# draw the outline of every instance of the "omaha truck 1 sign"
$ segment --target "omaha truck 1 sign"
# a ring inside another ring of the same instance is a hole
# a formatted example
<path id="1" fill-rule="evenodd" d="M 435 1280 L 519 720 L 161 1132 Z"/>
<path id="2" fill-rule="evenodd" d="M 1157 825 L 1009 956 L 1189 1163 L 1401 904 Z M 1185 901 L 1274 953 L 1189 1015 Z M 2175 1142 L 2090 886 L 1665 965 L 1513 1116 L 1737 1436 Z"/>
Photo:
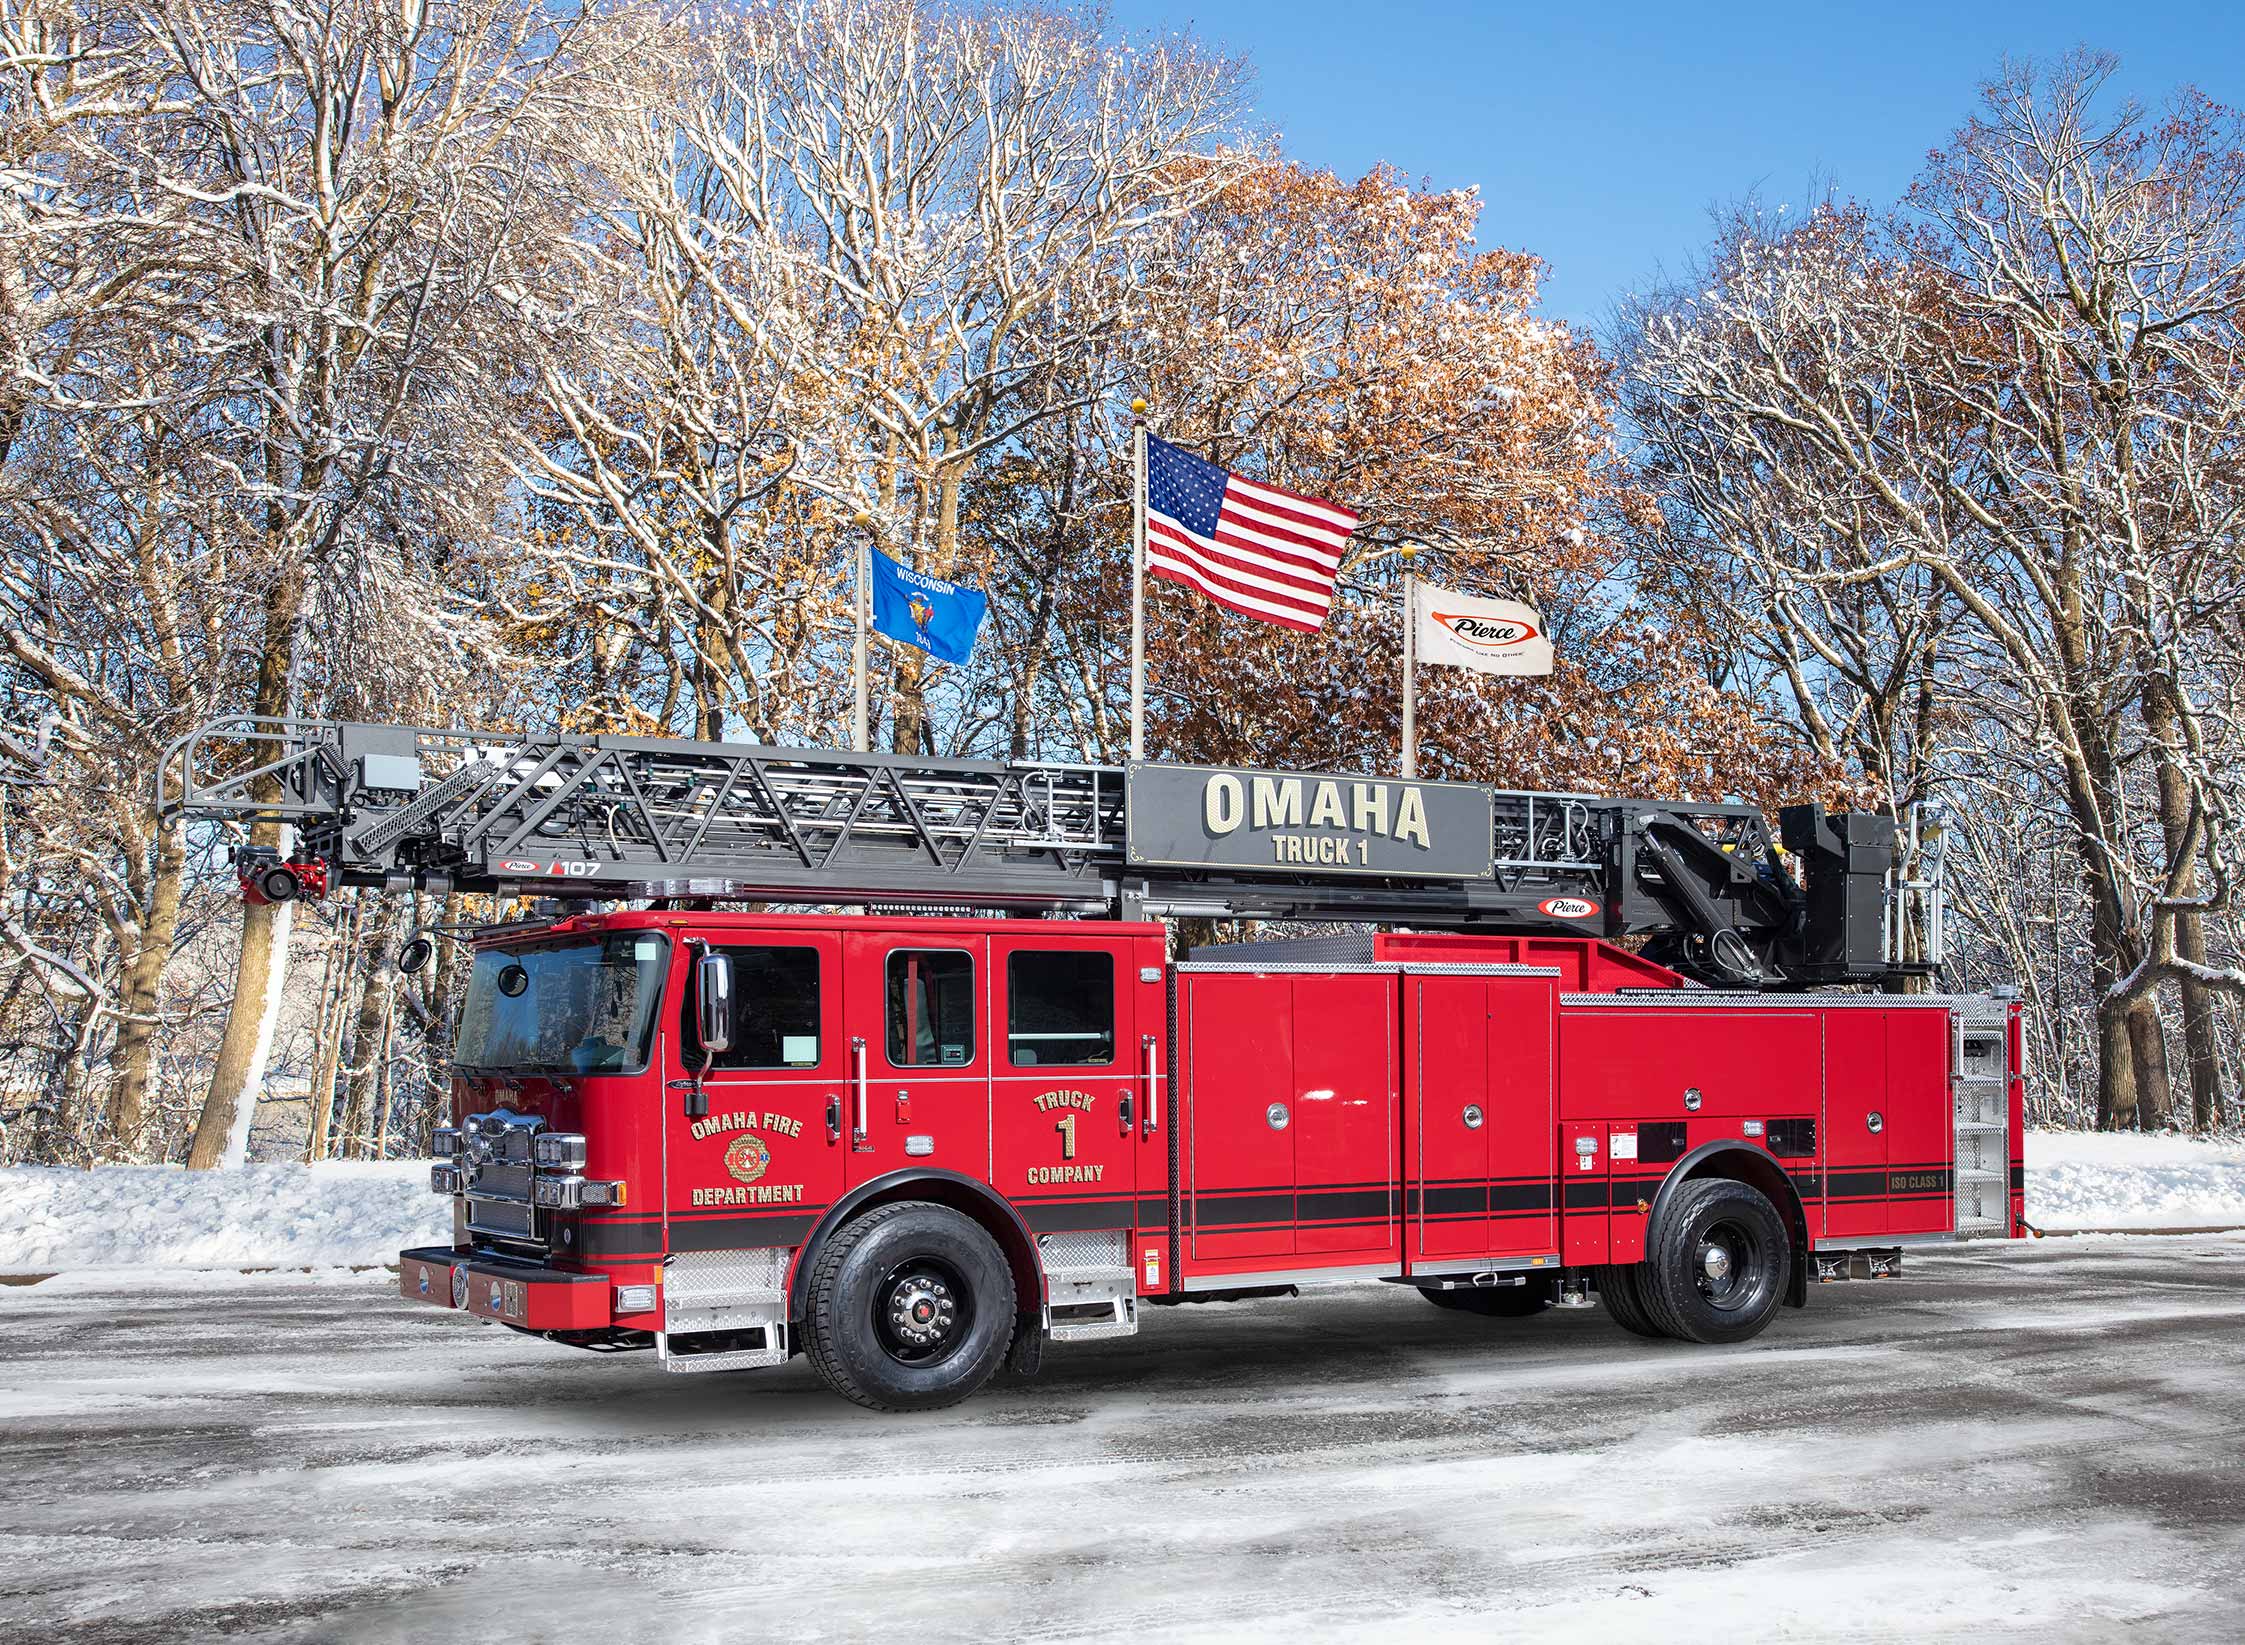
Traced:
<path id="1" fill-rule="evenodd" d="M 462 933 L 469 971 L 431 1184 L 452 1210 L 451 1239 L 399 1253 L 402 1295 L 588 1351 L 642 1350 L 672 1373 L 743 1372 L 803 1357 L 832 1390 L 875 1409 L 932 1409 L 970 1396 L 1005 1365 L 1031 1373 L 1049 1346 L 1127 1335 L 1172 1303 L 1384 1283 L 1493 1322 L 1600 1305 L 1624 1331 L 1700 1344 L 1745 1341 L 1828 1281 L 1891 1276 L 1910 1246 L 2019 1235 L 2023 1217 L 2021 1030 L 2014 1000 L 1902 990 L 1939 964 L 1938 861 L 1898 874 L 1892 818 L 1788 808 L 1778 843 L 1757 809 L 1215 767 L 964 761 L 611 737 L 507 736 L 317 722 L 230 720 L 190 733 L 165 760 L 164 813 L 293 825 L 299 848 L 237 858 L 246 891 L 279 902 L 349 884 L 545 897 L 529 919 Z M 1173 952 L 1165 914 L 1320 921 L 1327 933 Z"/>
<path id="2" fill-rule="evenodd" d="M 1485 879 L 1492 872 L 1492 819 L 1490 790 L 1473 785 L 1225 768 L 1140 763 L 1129 768 L 1127 834 L 1130 862 L 1144 865 L 1328 872 L 1449 879 Z"/>

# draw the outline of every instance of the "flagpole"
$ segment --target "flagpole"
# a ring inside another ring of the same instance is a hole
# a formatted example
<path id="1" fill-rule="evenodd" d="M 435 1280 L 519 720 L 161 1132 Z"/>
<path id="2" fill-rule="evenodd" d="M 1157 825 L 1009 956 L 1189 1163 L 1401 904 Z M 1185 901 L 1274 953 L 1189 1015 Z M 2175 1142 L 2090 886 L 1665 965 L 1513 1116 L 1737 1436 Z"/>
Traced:
<path id="1" fill-rule="evenodd" d="M 1402 583 L 1403 617 L 1403 682 L 1401 775 L 1408 780 L 1417 776 L 1417 746 L 1415 716 L 1416 611 L 1415 588 L 1415 558 L 1418 552 L 1418 544 L 1404 543 L 1399 550 L 1405 568 Z"/>
<path id="2" fill-rule="evenodd" d="M 852 660 L 853 686 L 852 745 L 856 752 L 869 752 L 868 621 L 868 600 L 870 569 L 868 549 L 873 521 L 869 512 L 859 511 L 851 521 L 858 530 L 854 560 L 853 599 L 854 634 Z"/>
<path id="3" fill-rule="evenodd" d="M 1133 427 L 1133 490 L 1129 757 L 1133 762 L 1144 759 L 1144 582 L 1146 551 L 1146 400 L 1136 399 L 1132 401 Z"/>

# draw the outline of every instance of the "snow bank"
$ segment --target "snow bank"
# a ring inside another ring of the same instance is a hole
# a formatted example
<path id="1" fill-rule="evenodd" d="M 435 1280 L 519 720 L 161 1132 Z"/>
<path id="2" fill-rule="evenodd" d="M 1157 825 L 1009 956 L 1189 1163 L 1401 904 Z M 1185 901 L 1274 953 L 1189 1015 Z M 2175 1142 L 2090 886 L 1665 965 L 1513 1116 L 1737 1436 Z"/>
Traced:
<path id="1" fill-rule="evenodd" d="M 214 1268 L 329 1266 L 387 1263 L 406 1245 L 450 1243 L 448 1203 L 428 1192 L 426 1162 L 263 1164 L 196 1174 L 172 1167 L 107 1167 L 90 1171 L 25 1167 L 0 1169 L 0 1274 L 149 1265 Z M 2046 1229 L 2245 1226 L 2245 1142 L 2159 1136 L 2034 1132 L 2028 1138 L 2028 1217 Z"/>
<path id="2" fill-rule="evenodd" d="M 451 1243 L 450 1203 L 429 1192 L 427 1162 L 255 1164 L 222 1171 L 190 1172 L 172 1166 L 120 1166 L 84 1170 L 30 1167 L 0 1168 L 0 1272 L 44 1272 L 70 1268 L 158 1265 L 184 1267 L 325 1266 L 390 1262 L 402 1246 Z"/>
<path id="3" fill-rule="evenodd" d="M 2160 1228 L 2245 1226 L 2245 1143 L 2232 1139 L 2128 1133 L 2029 1132 L 2027 1136 L 2027 1219 L 2040 1228 Z"/>

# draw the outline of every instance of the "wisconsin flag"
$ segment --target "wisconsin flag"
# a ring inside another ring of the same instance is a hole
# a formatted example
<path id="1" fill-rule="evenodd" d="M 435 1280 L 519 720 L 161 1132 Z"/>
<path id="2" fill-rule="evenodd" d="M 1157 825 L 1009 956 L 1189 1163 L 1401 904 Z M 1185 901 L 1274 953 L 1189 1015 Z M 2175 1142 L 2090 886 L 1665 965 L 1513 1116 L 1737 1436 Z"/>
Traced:
<path id="1" fill-rule="evenodd" d="M 911 570 L 877 550 L 868 551 L 872 628 L 890 639 L 919 648 L 944 661 L 962 665 L 968 662 L 988 601 L 982 592 Z"/>
<path id="2" fill-rule="evenodd" d="M 1413 588 L 1416 657 L 1419 662 L 1468 668 L 1499 675 L 1547 675 L 1553 671 L 1554 653 L 1538 611 L 1517 601 L 1468 597 L 1420 581 Z"/>

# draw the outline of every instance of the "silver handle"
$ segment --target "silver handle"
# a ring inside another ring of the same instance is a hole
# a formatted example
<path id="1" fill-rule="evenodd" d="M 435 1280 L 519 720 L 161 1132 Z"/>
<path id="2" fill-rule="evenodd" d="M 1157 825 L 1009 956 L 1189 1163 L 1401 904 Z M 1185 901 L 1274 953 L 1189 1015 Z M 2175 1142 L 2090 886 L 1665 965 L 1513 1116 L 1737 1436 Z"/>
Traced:
<path id="1" fill-rule="evenodd" d="M 869 1107 L 866 1041 L 861 1037 L 853 1037 L 851 1043 L 854 1073 L 855 1101 L 852 1141 L 854 1146 L 862 1147 L 867 1145 L 869 1121 Z"/>
<path id="2" fill-rule="evenodd" d="M 1141 1044 L 1147 1090 L 1143 1135 L 1149 1137 L 1160 1129 L 1160 1072 L 1157 1056 L 1157 1042 L 1154 1036 L 1142 1036 Z"/>

